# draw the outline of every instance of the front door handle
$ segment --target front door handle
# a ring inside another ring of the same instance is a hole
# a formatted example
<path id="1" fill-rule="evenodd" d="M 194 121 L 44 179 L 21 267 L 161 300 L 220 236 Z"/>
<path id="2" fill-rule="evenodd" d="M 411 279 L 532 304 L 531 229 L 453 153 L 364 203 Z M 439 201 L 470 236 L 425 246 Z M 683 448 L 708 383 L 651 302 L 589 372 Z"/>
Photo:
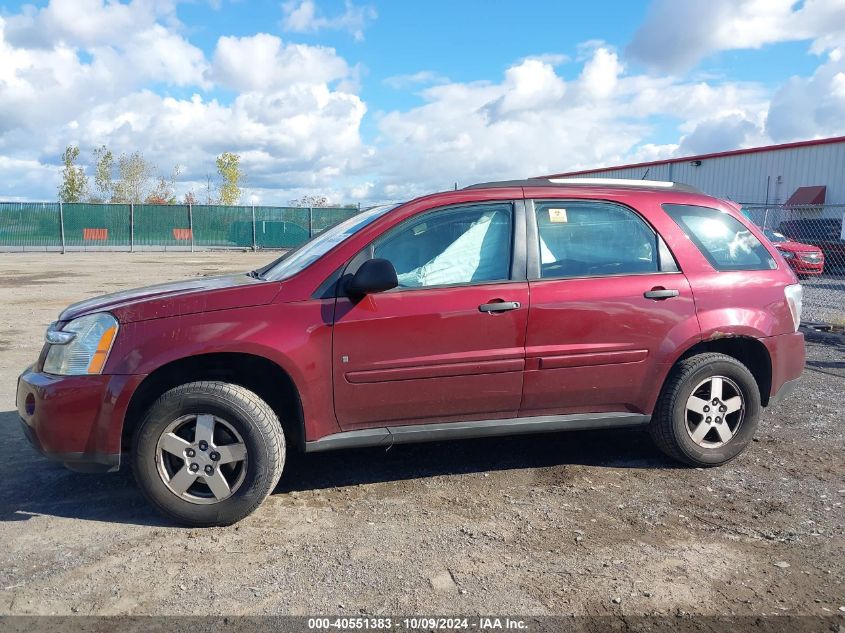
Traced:
<path id="1" fill-rule="evenodd" d="M 515 301 L 501 301 L 497 302 L 492 302 L 479 305 L 479 311 L 489 313 L 503 312 L 513 310 L 520 308 L 520 303 Z"/>
<path id="2" fill-rule="evenodd" d="M 679 296 L 679 291 L 672 289 L 655 288 L 645 292 L 644 295 L 645 298 L 653 299 L 657 300 L 666 299 Z"/>

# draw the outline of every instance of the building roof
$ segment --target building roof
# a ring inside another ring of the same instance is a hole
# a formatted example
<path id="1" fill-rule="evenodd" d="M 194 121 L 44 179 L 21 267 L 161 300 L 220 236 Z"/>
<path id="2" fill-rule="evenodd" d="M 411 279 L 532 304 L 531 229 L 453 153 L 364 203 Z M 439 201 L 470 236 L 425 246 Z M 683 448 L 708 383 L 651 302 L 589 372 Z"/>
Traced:
<path id="1" fill-rule="evenodd" d="M 824 204 L 826 196 L 826 186 L 803 186 L 797 188 L 787 201 L 785 206 L 796 206 L 819 205 Z"/>
<path id="2" fill-rule="evenodd" d="M 645 167 L 717 158 L 732 156 L 790 149 L 796 148 L 845 142 L 845 136 L 834 137 L 757 147 L 690 156 L 669 158 L 660 160 L 583 170 L 561 173 L 544 176 L 540 178 L 556 178 L 592 174 L 625 169 Z"/>

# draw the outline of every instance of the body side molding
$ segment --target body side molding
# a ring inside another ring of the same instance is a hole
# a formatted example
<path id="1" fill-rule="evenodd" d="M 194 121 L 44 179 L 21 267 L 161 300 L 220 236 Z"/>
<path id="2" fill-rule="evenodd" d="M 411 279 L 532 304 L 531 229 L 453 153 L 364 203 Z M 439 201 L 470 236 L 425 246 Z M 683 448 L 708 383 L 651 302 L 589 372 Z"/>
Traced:
<path id="1" fill-rule="evenodd" d="M 534 416 L 530 417 L 461 422 L 438 423 L 419 425 L 389 426 L 341 432 L 325 436 L 317 440 L 305 442 L 306 452 L 317 452 L 329 450 L 433 441 L 551 432 L 555 431 L 629 427 L 647 425 L 651 416 L 627 412 Z"/>

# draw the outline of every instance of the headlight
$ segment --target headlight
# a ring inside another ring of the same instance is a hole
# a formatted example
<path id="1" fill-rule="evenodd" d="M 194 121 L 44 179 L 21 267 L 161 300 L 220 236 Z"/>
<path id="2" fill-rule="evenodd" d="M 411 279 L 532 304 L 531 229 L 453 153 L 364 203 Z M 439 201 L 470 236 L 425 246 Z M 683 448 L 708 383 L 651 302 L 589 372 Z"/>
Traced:
<path id="1" fill-rule="evenodd" d="M 780 254 L 786 259 L 791 259 L 795 258 L 795 254 L 793 252 L 780 249 L 778 249 Z"/>
<path id="2" fill-rule="evenodd" d="M 50 326 L 44 338 L 51 344 L 44 363 L 43 371 L 53 374 L 66 375 L 100 374 L 107 359 L 118 329 L 118 321 L 109 313 L 99 313 L 81 317 L 73 320 L 60 329 Z"/>

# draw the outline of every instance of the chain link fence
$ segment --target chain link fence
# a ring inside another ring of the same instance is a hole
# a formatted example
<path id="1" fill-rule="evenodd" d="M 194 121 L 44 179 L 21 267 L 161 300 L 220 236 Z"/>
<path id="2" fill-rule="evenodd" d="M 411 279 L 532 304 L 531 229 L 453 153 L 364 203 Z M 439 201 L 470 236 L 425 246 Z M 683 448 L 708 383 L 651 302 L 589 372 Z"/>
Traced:
<path id="1" fill-rule="evenodd" d="M 94 204 L 84 203 L 22 203 L 0 202 L 0 251 L 147 250 L 203 250 L 219 248 L 284 249 L 296 247 L 331 226 L 359 212 L 358 207 L 326 208 L 203 205 Z"/>
<path id="2" fill-rule="evenodd" d="M 804 308 L 803 313 L 805 321 L 831 323 L 837 325 L 845 325 L 845 233 L 842 225 L 845 214 L 845 205 L 788 206 L 756 205 L 744 205 L 743 211 L 747 218 L 762 228 L 766 234 L 800 278 L 804 287 Z"/>
<path id="3" fill-rule="evenodd" d="M 0 202 L 0 251 L 145 250 L 202 250 L 223 248 L 284 249 L 296 247 L 327 228 L 359 212 L 358 208 L 310 208 L 255 206 L 193 205 L 17 203 Z M 803 207 L 776 205 L 744 205 L 743 212 L 750 220 L 762 228 L 802 280 L 804 287 L 804 320 L 845 325 L 845 235 L 842 230 L 845 205 L 827 205 Z"/>

